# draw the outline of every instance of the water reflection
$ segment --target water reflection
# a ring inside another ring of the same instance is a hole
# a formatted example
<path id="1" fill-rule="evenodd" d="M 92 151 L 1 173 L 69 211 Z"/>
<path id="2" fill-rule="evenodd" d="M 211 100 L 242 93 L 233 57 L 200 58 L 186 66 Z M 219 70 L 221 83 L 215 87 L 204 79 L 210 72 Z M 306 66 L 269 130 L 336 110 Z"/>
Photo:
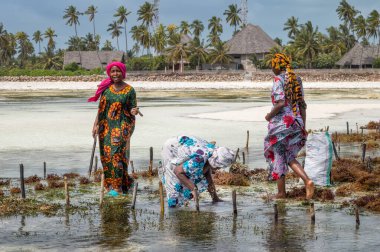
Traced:
<path id="1" fill-rule="evenodd" d="M 100 211 L 100 228 L 99 243 L 102 247 L 110 249 L 123 247 L 127 241 L 132 232 L 131 224 L 129 220 L 130 216 L 130 209 L 126 203 L 112 202 L 104 205 Z"/>

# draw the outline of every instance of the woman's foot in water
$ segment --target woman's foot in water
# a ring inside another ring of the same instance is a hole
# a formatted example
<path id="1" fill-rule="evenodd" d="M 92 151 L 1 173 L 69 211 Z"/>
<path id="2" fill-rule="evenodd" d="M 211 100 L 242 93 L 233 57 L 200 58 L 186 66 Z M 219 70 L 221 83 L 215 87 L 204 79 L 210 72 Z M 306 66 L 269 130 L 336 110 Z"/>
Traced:
<path id="1" fill-rule="evenodd" d="M 314 184 L 312 180 L 310 180 L 305 183 L 306 191 L 306 199 L 309 200 L 313 198 L 314 192 Z"/>

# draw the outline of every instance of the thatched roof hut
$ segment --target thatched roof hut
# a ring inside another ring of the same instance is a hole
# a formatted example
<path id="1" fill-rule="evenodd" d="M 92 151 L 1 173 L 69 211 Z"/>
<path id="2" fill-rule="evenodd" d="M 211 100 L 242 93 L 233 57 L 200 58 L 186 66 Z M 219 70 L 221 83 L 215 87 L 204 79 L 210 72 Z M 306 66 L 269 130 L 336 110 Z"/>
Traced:
<path id="1" fill-rule="evenodd" d="M 117 61 L 124 62 L 125 58 L 124 52 L 120 51 L 66 51 L 64 54 L 64 65 L 72 63 L 76 63 L 81 67 L 88 70 L 105 66 L 109 63 L 113 61 Z"/>
<path id="2" fill-rule="evenodd" d="M 378 45 L 372 45 L 364 46 L 360 43 L 356 43 L 354 47 L 345 54 L 336 64 L 340 66 L 341 67 L 350 67 L 359 68 L 360 66 L 365 67 L 372 67 L 372 66 L 374 59 L 379 58 L 380 56 L 380 46 Z"/>
<path id="3" fill-rule="evenodd" d="M 255 55 L 259 59 L 263 59 L 265 54 L 269 52 L 271 48 L 279 45 L 266 33 L 260 27 L 256 25 L 249 24 L 240 31 L 233 36 L 227 43 L 229 50 L 228 54 L 232 56 L 236 64 L 242 64 L 245 69 L 249 70 L 250 68 L 254 68 L 249 58 L 251 55 Z"/>

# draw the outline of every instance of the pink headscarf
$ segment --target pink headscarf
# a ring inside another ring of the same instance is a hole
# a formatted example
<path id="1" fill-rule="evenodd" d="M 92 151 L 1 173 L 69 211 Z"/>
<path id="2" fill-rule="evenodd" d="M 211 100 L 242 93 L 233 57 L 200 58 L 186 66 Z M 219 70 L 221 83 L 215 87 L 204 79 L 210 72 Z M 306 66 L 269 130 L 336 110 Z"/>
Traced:
<path id="1" fill-rule="evenodd" d="M 110 77 L 110 72 L 112 67 L 115 66 L 119 68 L 121 70 L 123 79 L 126 77 L 126 67 L 123 63 L 119 62 L 112 62 L 108 64 L 106 68 L 106 72 L 108 76 L 108 78 L 102 81 L 98 86 L 98 88 L 94 96 L 89 98 L 88 101 L 89 102 L 96 102 L 99 98 L 103 91 L 107 89 L 107 88 L 113 84 L 112 80 Z"/>

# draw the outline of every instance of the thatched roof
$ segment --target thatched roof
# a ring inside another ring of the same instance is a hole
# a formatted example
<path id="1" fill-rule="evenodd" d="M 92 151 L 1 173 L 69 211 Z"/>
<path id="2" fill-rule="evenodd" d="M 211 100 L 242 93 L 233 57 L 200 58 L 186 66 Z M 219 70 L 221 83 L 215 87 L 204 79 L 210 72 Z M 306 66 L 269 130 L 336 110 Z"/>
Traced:
<path id="1" fill-rule="evenodd" d="M 66 65 L 74 62 L 75 63 L 86 69 L 92 69 L 100 67 L 103 67 L 109 63 L 116 60 L 117 61 L 124 61 L 124 53 L 121 51 L 80 51 L 80 55 L 78 51 L 66 51 L 64 54 L 64 65 Z"/>
<path id="2" fill-rule="evenodd" d="M 269 53 L 270 49 L 279 45 L 271 39 L 268 34 L 265 33 L 260 27 L 256 25 L 249 24 L 236 34 L 234 35 L 232 39 L 227 42 L 228 47 L 229 45 L 229 50 L 228 54 L 235 55 L 241 55 L 263 53 Z"/>
<path id="3" fill-rule="evenodd" d="M 372 45 L 364 46 L 359 43 L 356 43 L 354 47 L 345 54 L 336 64 L 340 66 L 344 66 L 357 65 L 357 66 L 364 65 L 372 65 L 374 59 L 380 57 L 380 46 L 376 45 Z"/>

